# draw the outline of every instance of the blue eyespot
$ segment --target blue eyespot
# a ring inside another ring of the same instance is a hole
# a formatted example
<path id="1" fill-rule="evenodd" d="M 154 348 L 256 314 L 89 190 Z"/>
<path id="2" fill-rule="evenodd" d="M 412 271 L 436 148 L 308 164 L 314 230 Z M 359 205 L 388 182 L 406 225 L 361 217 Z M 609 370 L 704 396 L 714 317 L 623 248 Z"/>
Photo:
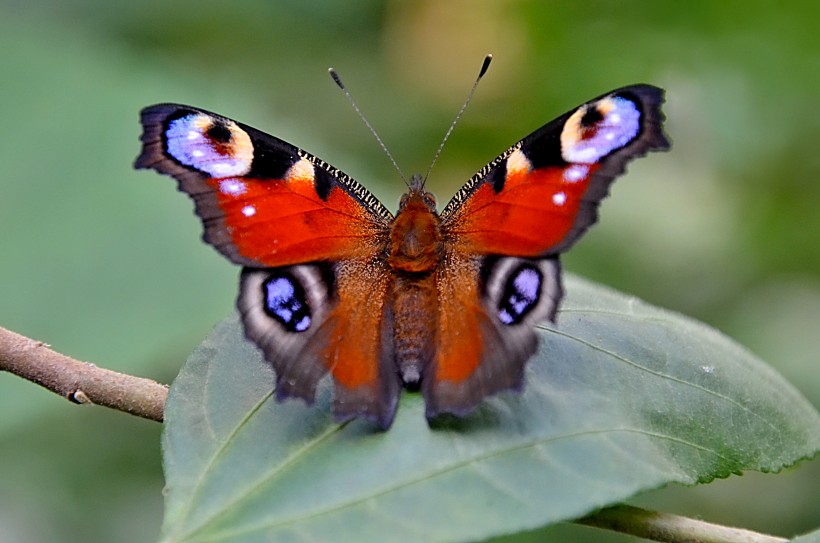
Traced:
<path id="1" fill-rule="evenodd" d="M 304 289 L 294 277 L 286 273 L 277 273 L 271 275 L 262 285 L 265 303 L 264 310 L 269 316 L 281 323 L 284 328 L 291 332 L 304 332 L 311 326 L 311 314 L 308 306 Z"/>
<path id="2" fill-rule="evenodd" d="M 171 120 L 165 133 L 167 153 L 181 164 L 194 168 L 215 178 L 234 177 L 246 175 L 250 170 L 253 157 L 253 146 L 248 135 L 230 121 L 214 119 L 203 113 L 193 113 Z"/>
<path id="3" fill-rule="evenodd" d="M 523 264 L 508 278 L 498 305 L 498 316 L 502 323 L 509 325 L 514 325 L 520 323 L 528 312 L 534 308 L 540 297 L 542 278 L 541 272 L 534 266 L 530 264 Z"/>
<path id="4" fill-rule="evenodd" d="M 580 110 L 568 120 L 561 136 L 562 158 L 569 163 L 594 164 L 610 153 L 629 144 L 637 137 L 640 131 L 641 114 L 634 101 L 618 96 L 613 96 L 587 106 L 586 110 Z"/>

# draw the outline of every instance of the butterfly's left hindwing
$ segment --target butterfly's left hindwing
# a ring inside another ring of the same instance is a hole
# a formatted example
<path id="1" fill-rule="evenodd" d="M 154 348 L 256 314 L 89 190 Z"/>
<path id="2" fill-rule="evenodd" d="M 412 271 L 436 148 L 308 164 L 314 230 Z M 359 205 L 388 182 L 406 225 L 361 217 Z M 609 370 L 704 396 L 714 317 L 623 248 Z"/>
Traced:
<path id="1" fill-rule="evenodd" d="M 451 413 L 462 416 L 473 410 L 485 397 L 504 390 L 521 390 L 525 363 L 536 350 L 538 340 L 534 328 L 537 323 L 554 319 L 563 292 L 560 277 L 560 265 L 556 257 L 536 260 L 505 257 L 470 257 L 453 254 L 449 259 L 452 265 L 439 270 L 437 279 L 440 301 L 437 353 L 422 383 L 427 417 L 432 418 L 441 413 Z"/>

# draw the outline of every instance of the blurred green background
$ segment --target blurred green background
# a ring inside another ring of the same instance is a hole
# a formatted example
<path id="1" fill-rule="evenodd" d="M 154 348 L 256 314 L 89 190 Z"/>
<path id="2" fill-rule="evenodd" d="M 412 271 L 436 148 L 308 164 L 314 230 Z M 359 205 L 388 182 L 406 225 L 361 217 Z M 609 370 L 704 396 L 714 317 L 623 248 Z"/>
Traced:
<path id="1" fill-rule="evenodd" d="M 24 2 L 0 0 L 0 264 L 0 325 L 52 344 L 57 350 L 104 367 L 170 382 L 188 353 L 233 308 L 238 271 L 200 241 L 200 224 L 170 179 L 130 168 L 138 150 L 138 110 L 155 102 L 178 101 L 217 111 L 298 144 L 356 177 L 393 208 L 404 186 L 325 71 L 334 65 L 406 172 L 425 171 L 442 135 L 463 100 L 485 53 L 494 52 L 495 61 L 428 182 L 442 204 L 479 168 L 512 143 L 559 114 L 596 95 L 626 84 L 648 81 L 668 89 L 668 131 L 674 143 L 672 151 L 635 162 L 602 207 L 602 221 L 565 259 L 565 269 L 714 325 L 771 363 L 816 405 L 820 404 L 820 213 L 820 116 L 814 108 L 820 95 L 820 10 L 809 3 L 732 2 L 344 1 L 201 1 L 112 3 L 105 0 Z M 16 377 L 0 373 L 0 541 L 151 541 L 158 535 L 162 512 L 160 425 L 101 408 L 81 408 Z M 814 528 L 820 519 L 820 464 L 814 461 L 780 475 L 749 474 L 699 488 L 665 488 L 635 500 L 642 505 L 787 536 Z M 528 535 L 537 540 L 602 540 L 597 530 L 563 526 Z M 630 541 L 616 534 L 607 541 Z"/>

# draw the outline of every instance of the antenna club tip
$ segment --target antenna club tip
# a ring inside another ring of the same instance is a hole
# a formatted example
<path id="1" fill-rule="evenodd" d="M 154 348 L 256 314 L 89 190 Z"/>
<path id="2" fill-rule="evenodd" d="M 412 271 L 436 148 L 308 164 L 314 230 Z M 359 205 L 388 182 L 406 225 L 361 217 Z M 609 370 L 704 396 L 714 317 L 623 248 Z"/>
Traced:
<path id="1" fill-rule="evenodd" d="M 330 67 L 328 70 L 328 72 L 331 77 L 334 81 L 341 89 L 345 89 L 345 87 L 340 78 L 338 74 L 334 68 Z"/>
<path id="2" fill-rule="evenodd" d="M 484 76 L 488 69 L 493 58 L 493 55 L 490 53 L 485 56 L 478 78 L 479 77 L 480 78 Z"/>

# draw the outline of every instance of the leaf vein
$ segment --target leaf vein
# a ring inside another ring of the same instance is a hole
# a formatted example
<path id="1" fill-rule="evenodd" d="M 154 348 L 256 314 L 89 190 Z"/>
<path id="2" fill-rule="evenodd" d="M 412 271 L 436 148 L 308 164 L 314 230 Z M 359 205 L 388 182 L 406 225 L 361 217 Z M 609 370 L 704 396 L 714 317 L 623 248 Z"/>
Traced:
<path id="1" fill-rule="evenodd" d="M 287 457 L 258 479 L 253 484 L 237 493 L 233 500 L 227 503 L 214 514 L 202 521 L 199 526 L 194 527 L 188 531 L 185 537 L 191 537 L 207 527 L 211 523 L 229 513 L 233 508 L 238 507 L 241 502 L 261 489 L 269 480 L 273 479 L 293 463 L 301 459 L 303 454 L 321 443 L 327 438 L 339 431 L 346 425 L 332 425 L 326 430 L 295 450 Z M 272 391 L 241 421 L 231 436 L 235 435 L 264 401 L 272 397 Z M 229 438 L 220 449 L 220 453 L 225 450 L 235 441 Z M 216 454 L 205 470 L 209 471 L 215 465 Z M 191 504 L 195 500 L 192 496 Z"/>
<path id="2" fill-rule="evenodd" d="M 261 397 L 259 401 L 241 418 L 225 439 L 223 443 L 215 450 L 213 454 L 207 461 L 200 475 L 196 481 L 191 491 L 189 500 L 181 515 L 182 520 L 188 520 L 195 504 L 202 491 L 204 485 L 218 460 L 235 441 L 234 438 L 250 419 L 273 395 L 273 390 Z M 180 521 L 179 525 L 185 524 Z"/>
<path id="3" fill-rule="evenodd" d="M 735 400 L 730 397 L 692 382 L 649 368 L 605 348 L 594 344 L 581 338 L 555 328 L 548 329 L 552 332 L 582 344 L 590 348 L 610 356 L 635 368 L 646 372 L 661 378 L 670 380 L 679 384 L 691 387 L 707 394 L 723 400 L 734 405 L 743 411 L 751 415 L 760 420 L 770 427 L 776 434 L 780 434 L 780 429 L 765 417 L 751 409 L 747 406 Z"/>
<path id="4" fill-rule="evenodd" d="M 285 520 L 278 520 L 271 522 L 263 521 L 257 524 L 213 534 L 207 541 L 220 541 L 244 536 L 252 533 L 295 524 L 337 512 L 373 501 L 403 489 L 458 470 L 473 467 L 475 464 L 514 452 L 525 450 L 529 448 L 537 448 L 543 445 L 577 437 L 618 432 L 631 432 L 645 435 L 655 438 L 668 440 L 713 454 L 724 460 L 728 460 L 719 453 L 706 447 L 676 437 L 635 428 L 605 428 L 584 431 L 543 439 L 529 441 L 514 447 L 508 447 L 501 450 L 487 453 L 474 458 L 434 470 L 424 476 L 400 482 L 364 496 L 355 498 L 300 516 Z"/>

